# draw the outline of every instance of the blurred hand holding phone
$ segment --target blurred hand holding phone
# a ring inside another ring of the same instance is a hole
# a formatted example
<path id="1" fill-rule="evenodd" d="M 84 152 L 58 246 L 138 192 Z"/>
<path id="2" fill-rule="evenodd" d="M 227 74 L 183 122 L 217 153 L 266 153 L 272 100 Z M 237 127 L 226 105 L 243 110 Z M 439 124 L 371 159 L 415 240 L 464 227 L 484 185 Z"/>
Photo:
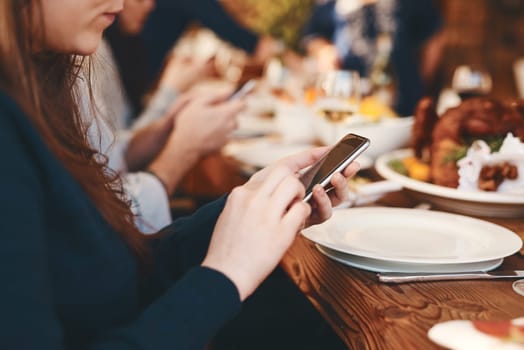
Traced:
<path id="1" fill-rule="evenodd" d="M 370 140 L 362 136 L 350 133 L 346 135 L 329 151 L 318 161 L 308 169 L 300 176 L 300 180 L 306 188 L 306 193 L 303 201 L 306 202 L 311 198 L 313 187 L 318 184 L 325 188 L 329 187 L 330 182 L 332 177 L 335 173 L 344 171 L 345 168 L 369 147 Z"/>
<path id="2" fill-rule="evenodd" d="M 230 95 L 228 99 L 229 101 L 239 99 L 244 97 L 254 90 L 257 84 L 257 80 L 251 79 L 239 87 Z"/>

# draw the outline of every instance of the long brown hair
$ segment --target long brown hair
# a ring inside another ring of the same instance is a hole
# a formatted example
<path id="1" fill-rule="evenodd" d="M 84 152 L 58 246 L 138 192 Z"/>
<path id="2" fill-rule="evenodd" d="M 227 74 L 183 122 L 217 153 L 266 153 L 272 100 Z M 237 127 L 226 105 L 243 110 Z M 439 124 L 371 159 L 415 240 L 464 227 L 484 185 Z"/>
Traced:
<path id="1" fill-rule="evenodd" d="M 16 100 L 38 130 L 51 150 L 82 187 L 95 204 L 102 215 L 117 232 L 124 238 L 131 250 L 141 257 L 146 255 L 144 239 L 134 224 L 134 216 L 125 198 L 120 180 L 115 174 L 110 172 L 102 160 L 106 159 L 91 147 L 87 139 L 87 130 L 83 123 L 74 95 L 75 80 L 78 79 L 78 58 L 65 54 L 49 52 L 34 53 L 35 40 L 41 40 L 44 36 L 39 0 L 0 0 L 0 88 Z"/>

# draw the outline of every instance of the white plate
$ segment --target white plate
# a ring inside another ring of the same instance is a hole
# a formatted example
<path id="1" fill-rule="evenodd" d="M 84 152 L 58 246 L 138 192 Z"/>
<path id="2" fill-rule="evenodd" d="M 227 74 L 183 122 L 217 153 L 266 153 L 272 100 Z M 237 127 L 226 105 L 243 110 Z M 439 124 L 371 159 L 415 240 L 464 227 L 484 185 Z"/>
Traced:
<path id="1" fill-rule="evenodd" d="M 340 252 L 370 258 L 402 263 L 433 264 L 456 264 L 482 262 L 503 258 L 516 252 L 522 247 L 522 241 L 519 236 L 504 227 L 482 220 L 451 213 L 414 209 L 375 207 L 343 209 L 334 211 L 332 218 L 322 224 L 310 227 L 302 231 L 303 235 L 314 242 Z"/>
<path id="2" fill-rule="evenodd" d="M 268 166 L 285 157 L 313 148 L 314 146 L 307 144 L 283 143 L 278 141 L 265 138 L 259 138 L 240 142 L 230 142 L 224 147 L 223 152 L 226 156 L 230 156 L 241 163 L 252 167 L 258 169 Z M 368 168 L 374 163 L 366 156 L 362 155 L 356 159 L 360 164 L 362 169 Z"/>
<path id="3" fill-rule="evenodd" d="M 492 217 L 524 217 L 524 196 L 520 195 L 505 194 L 493 192 L 468 192 L 424 182 L 413 179 L 403 175 L 395 171 L 389 166 L 389 161 L 397 159 L 402 159 L 413 155 L 412 149 L 401 149 L 380 156 L 376 161 L 375 166 L 378 173 L 384 178 L 397 182 L 407 189 L 419 199 L 429 202 L 440 208 L 456 212 L 470 215 Z"/>
<path id="4" fill-rule="evenodd" d="M 497 259 L 474 263 L 452 264 L 423 264 L 401 263 L 378 259 L 367 258 L 359 256 L 343 253 L 317 244 L 316 247 L 321 253 L 334 260 L 346 265 L 374 272 L 391 272 L 414 273 L 452 273 L 463 272 L 488 271 L 496 268 L 502 264 L 503 259 Z"/>

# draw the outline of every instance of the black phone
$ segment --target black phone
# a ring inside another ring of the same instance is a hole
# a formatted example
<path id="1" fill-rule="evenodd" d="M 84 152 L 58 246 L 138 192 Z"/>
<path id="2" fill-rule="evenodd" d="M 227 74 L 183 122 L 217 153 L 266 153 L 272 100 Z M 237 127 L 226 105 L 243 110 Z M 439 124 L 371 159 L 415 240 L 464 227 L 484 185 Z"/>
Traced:
<path id="1" fill-rule="evenodd" d="M 229 96 L 228 100 L 232 100 L 244 97 L 252 91 L 253 91 L 257 84 L 256 80 L 251 79 L 239 87 Z"/>
<path id="2" fill-rule="evenodd" d="M 369 147 L 370 143 L 369 139 L 365 137 L 351 133 L 349 133 L 342 138 L 339 142 L 318 161 L 309 168 L 300 176 L 300 180 L 306 188 L 306 193 L 303 201 L 308 201 L 312 195 L 312 190 L 315 185 L 319 184 L 325 188 L 329 185 L 332 175 L 338 172 L 341 172 L 354 160 Z"/>

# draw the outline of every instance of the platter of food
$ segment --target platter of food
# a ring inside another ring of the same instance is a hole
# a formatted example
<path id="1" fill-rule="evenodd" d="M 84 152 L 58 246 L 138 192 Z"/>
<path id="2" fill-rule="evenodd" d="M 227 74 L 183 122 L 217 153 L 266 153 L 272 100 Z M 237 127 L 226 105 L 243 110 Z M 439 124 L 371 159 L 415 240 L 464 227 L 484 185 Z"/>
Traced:
<path id="1" fill-rule="evenodd" d="M 524 102 L 516 101 L 507 103 L 488 98 L 476 98 L 467 100 L 438 117 L 431 101 L 422 99 L 417 108 L 412 134 L 412 148 L 393 151 L 382 155 L 376 161 L 375 166 L 378 173 L 385 178 L 399 183 L 414 196 L 423 201 L 429 202 L 438 208 L 470 215 L 492 217 L 524 217 Z"/>
<path id="2" fill-rule="evenodd" d="M 375 164 L 375 168 L 380 175 L 385 178 L 396 182 L 403 186 L 408 192 L 419 200 L 431 203 L 437 208 L 470 215 L 492 217 L 524 217 L 524 195 L 479 191 L 465 191 L 439 185 L 415 179 L 397 172 L 394 168 L 394 163 L 413 156 L 413 149 L 401 149 L 383 155 L 378 158 Z"/>

